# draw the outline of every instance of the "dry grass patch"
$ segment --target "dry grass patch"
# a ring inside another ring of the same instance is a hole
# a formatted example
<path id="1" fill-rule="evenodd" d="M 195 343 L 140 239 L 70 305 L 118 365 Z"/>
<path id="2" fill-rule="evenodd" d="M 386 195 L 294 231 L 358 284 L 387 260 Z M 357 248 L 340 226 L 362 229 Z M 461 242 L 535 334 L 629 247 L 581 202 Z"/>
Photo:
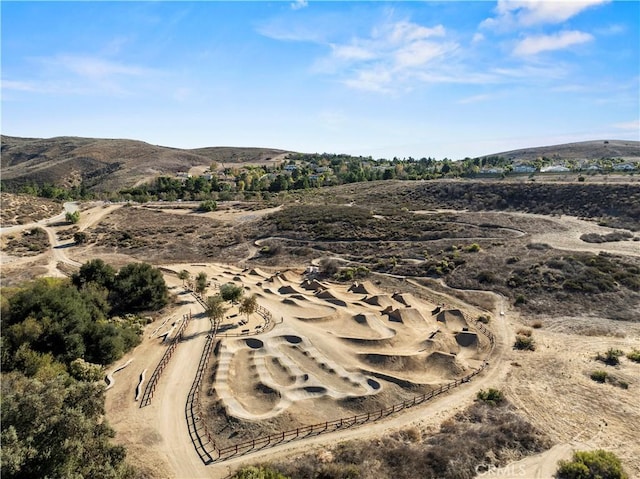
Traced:
<path id="1" fill-rule="evenodd" d="M 546 436 L 532 426 L 506 401 L 494 406 L 481 400 L 442 424 L 438 433 L 428 436 L 414 427 L 378 439 L 347 442 L 313 453 L 272 464 L 274 468 L 284 474 L 297 479 L 374 477 L 381 479 L 413 479 L 417 477 L 428 479 L 468 478 L 475 477 L 478 464 L 498 467 L 515 459 L 547 449 L 551 444 Z"/>

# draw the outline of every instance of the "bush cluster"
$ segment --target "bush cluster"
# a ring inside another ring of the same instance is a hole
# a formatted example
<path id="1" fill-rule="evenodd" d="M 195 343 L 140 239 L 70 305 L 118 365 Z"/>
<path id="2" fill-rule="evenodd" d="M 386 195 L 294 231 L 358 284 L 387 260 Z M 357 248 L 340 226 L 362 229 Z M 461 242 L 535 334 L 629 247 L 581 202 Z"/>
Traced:
<path id="1" fill-rule="evenodd" d="M 619 458 L 612 452 L 601 450 L 593 451 L 576 451 L 571 461 L 560 461 L 558 469 L 555 476 L 558 479 L 628 479 L 628 476 L 623 469 Z"/>
<path id="2" fill-rule="evenodd" d="M 412 430 L 403 431 L 374 440 L 347 442 L 315 454 L 308 454 L 275 464 L 270 464 L 272 468 L 287 476 L 298 479 L 341 478 L 413 479 L 418 477 L 426 479 L 472 478 L 476 476 L 478 464 L 485 464 L 490 456 L 493 465 L 498 466 L 512 459 L 513 451 L 533 453 L 543 450 L 549 446 L 548 440 L 513 410 L 506 400 L 495 406 L 479 401 L 441 425 L 440 432 L 426 438 Z"/>

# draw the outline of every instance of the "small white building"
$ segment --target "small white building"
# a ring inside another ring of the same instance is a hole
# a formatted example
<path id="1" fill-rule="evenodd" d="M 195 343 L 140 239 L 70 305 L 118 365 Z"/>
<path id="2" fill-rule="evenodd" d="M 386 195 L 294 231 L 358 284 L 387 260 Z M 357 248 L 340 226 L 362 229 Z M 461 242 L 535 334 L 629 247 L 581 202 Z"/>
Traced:
<path id="1" fill-rule="evenodd" d="M 536 168 L 535 166 L 527 165 L 516 165 L 518 166 L 514 166 L 513 171 L 515 173 L 532 173 L 536 172 Z"/>
<path id="2" fill-rule="evenodd" d="M 568 172 L 572 171 L 568 168 L 564 166 L 560 165 L 554 165 L 550 166 L 541 168 L 540 172 L 547 173 L 554 173 Z"/>
<path id="3" fill-rule="evenodd" d="M 634 165 L 627 163 L 623 164 L 618 164 L 613 166 L 613 170 L 618 171 L 632 171 L 636 169 Z"/>

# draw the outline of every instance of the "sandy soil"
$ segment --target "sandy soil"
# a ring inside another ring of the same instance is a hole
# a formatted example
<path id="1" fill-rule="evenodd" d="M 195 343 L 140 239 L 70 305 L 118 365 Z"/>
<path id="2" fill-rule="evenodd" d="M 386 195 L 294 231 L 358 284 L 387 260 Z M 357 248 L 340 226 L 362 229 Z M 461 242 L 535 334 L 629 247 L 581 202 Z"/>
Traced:
<path id="1" fill-rule="evenodd" d="M 318 298 L 313 290 L 304 290 L 300 275 L 288 271 L 277 276 L 260 270 L 241 270 L 227 266 L 182 264 L 165 266 L 175 272 L 186 268 L 193 276 L 202 270 L 215 282 L 241 280 L 248 293 L 259 293 L 258 302 L 272 312 L 278 324 L 267 334 L 224 338 L 216 363 L 216 381 L 203 387 L 212 388 L 230 416 L 253 421 L 275 416 L 289 409 L 308 412 L 314 407 L 326 420 L 339 417 L 336 407 L 322 400 L 376 394 L 388 387 L 384 381 L 362 373 L 352 366 L 358 363 L 359 348 L 353 349 L 345 339 L 368 339 L 373 343 L 372 352 L 378 350 L 377 341 L 396 341 L 396 346 L 385 345 L 383 351 L 423 361 L 429 353 L 415 350 L 423 344 L 416 336 L 417 330 L 427 334 L 434 328 L 446 331 L 448 326 L 431 315 L 430 306 L 409 295 L 397 296 L 417 311 L 426 307 L 423 323 L 411 323 L 418 317 L 402 318 L 407 324 L 373 312 L 378 305 L 372 306 L 361 299 L 371 296 L 374 302 L 392 303 L 397 309 L 410 308 L 390 296 L 383 300 L 383 293 L 370 284 L 360 285 L 359 292 L 369 288 L 373 295 L 346 291 L 349 287 L 327 286 L 333 297 Z M 140 409 L 134 399 L 134 392 L 141 370 L 149 369 L 148 377 L 163 351 L 157 337 L 163 330 L 156 322 L 149 326 L 144 343 L 130 355 L 134 360 L 131 365 L 115 374 L 116 383 L 107 393 L 107 415 L 118 432 L 117 440 L 127 445 L 136 464 L 149 472 L 161 472 L 160 477 L 225 477 L 228 472 L 227 462 L 204 466 L 190 442 L 184 415 L 185 399 L 193 380 L 208 328 L 208 320 L 195 312 L 202 309 L 183 293 L 178 295 L 185 304 L 170 314 L 174 317 L 188 308 L 195 314 L 188 330 L 188 340 L 180 344 L 163 375 L 151 405 Z M 506 371 L 492 368 L 471 383 L 426 407 L 422 406 L 363 428 L 344 431 L 339 437 L 366 437 L 417 420 L 424 421 L 425 410 L 451 407 L 459 399 L 468 403 L 480 386 Z M 256 315 L 244 319 L 233 307 L 226 314 L 220 330 L 227 334 L 254 332 L 262 320 Z M 335 433 L 263 451 L 246 457 L 243 461 L 294 451 L 335 440 Z M 404 375 L 406 380 L 441 382 L 454 375 L 446 362 L 430 374 L 421 374 L 416 371 L 388 371 L 388 374 Z M 450 341 L 442 343 L 448 348 L 471 349 L 476 351 L 461 355 L 460 361 L 474 362 L 474 358 L 484 357 L 486 346 L 460 346 L 452 332 Z M 459 315 L 446 313 L 441 319 L 448 319 L 456 332 L 462 324 Z M 260 395 L 255 392 L 259 382 L 278 394 Z M 179 292 L 181 283 L 172 275 L 167 275 L 168 282 Z M 305 409 L 293 407 L 298 403 L 310 403 L 314 406 Z M 437 422 L 443 416 L 437 415 L 429 419 Z M 336 305 L 334 301 L 345 301 L 345 306 Z M 241 460 L 233 460 L 228 464 L 237 464 Z M 297 296 L 290 304 L 287 300 Z M 501 349 L 507 345 L 503 339 Z"/>
<path id="2" fill-rule="evenodd" d="M 205 467 L 196 453 L 186 427 L 185 404 L 211 324 L 194 298 L 185 292 L 175 274 L 165 274 L 165 279 L 179 302 L 148 327 L 142 344 L 115 365 L 113 369 L 131 359 L 130 365 L 114 374 L 115 383 L 106 394 L 107 418 L 117 431 L 116 440 L 129 448 L 129 461 L 153 477 L 222 478 L 242 465 L 308 451 L 346 439 L 371 438 L 411 425 L 434 431 L 442 421 L 469 405 L 480 388 L 499 387 L 530 421 L 558 443 L 552 450 L 508 465 L 500 477 L 550 477 L 559 458 L 568 458 L 574 448 L 605 448 L 617 452 L 632 477 L 640 477 L 637 440 L 640 421 L 640 407 L 635 400 L 640 374 L 640 366 L 623 358 L 621 366 L 611 369 L 592 359 L 612 346 L 627 351 L 640 347 L 640 326 L 593 317 L 565 318 L 550 316 L 533 334 L 538 346 L 535 352 L 512 351 L 514 333 L 529 321 L 510 310 L 502 299 L 488 293 L 496 308 L 491 328 L 498 338 L 488 369 L 471 382 L 431 402 L 367 425 L 285 444 Z M 176 272 L 186 268 L 193 276 L 204 270 L 213 281 L 242 283 L 248 294 L 257 294 L 258 303 L 272 312 L 277 325 L 266 333 L 260 332 L 264 321 L 256 314 L 244 319 L 234 307 L 227 312 L 222 329 L 229 337 L 223 338 L 218 355 L 210 366 L 217 371 L 215 381 L 207 381 L 202 387 L 229 415 L 248 424 L 298 415 L 298 422 L 307 423 L 335 418 L 341 411 L 336 405 L 344 397 L 381 398 L 391 402 L 407 393 L 391 378 L 427 388 L 465 373 L 487 354 L 482 338 L 459 334 L 468 325 L 456 313 L 448 313 L 442 322 L 431 312 L 443 300 L 449 309 L 461 309 L 475 318 L 479 312 L 456 297 L 424 290 L 424 297 L 438 298 L 430 302 L 399 291 L 399 296 L 368 283 L 356 292 L 335 284 L 305 285 L 299 272 L 252 271 L 218 264 L 163 265 Z M 535 233 L 530 239 L 560 249 L 612 252 L 639 256 L 637 241 L 591 245 L 578 238 L 586 232 L 608 233 L 612 231 L 587 221 L 564 217 L 555 219 L 565 232 Z M 9 258 L 2 252 L 3 274 L 18 274 L 25 268 L 45 267 L 48 275 L 59 274 L 58 262 L 75 265 L 91 257 L 91 248 L 82 249 L 82 256 L 57 238 L 61 216 L 36 223 L 46 229 L 55 248 L 39 257 Z M 167 346 L 160 337 L 171 330 L 190 311 L 194 317 L 162 376 L 151 405 L 140 409 L 134 391 L 144 370 L 148 379 Z M 92 205 L 82 211 L 79 230 L 90 228 L 122 205 Z M 629 389 L 591 381 L 589 372 L 604 368 L 629 384 Z M 266 214 L 267 211 L 227 213 L 229 221 L 242 221 L 243 216 Z M 104 259 L 123 263 L 128 257 L 116 254 Z M 231 336 L 245 331 L 251 335 Z M 437 329 L 435 339 L 429 336 Z"/>

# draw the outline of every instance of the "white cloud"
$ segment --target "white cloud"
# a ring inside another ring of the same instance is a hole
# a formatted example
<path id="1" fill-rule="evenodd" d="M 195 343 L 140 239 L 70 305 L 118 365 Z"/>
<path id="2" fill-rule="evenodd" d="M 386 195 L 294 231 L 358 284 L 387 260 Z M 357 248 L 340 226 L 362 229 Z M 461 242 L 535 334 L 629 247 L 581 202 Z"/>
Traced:
<path id="1" fill-rule="evenodd" d="M 475 33 L 472 39 L 472 43 L 477 43 L 481 42 L 485 40 L 485 36 L 481 33 Z"/>
<path id="2" fill-rule="evenodd" d="M 308 1 L 306 0 L 297 0 L 292 3 L 291 4 L 291 8 L 295 10 L 296 10 L 307 7 L 308 5 Z"/>
<path id="3" fill-rule="evenodd" d="M 55 55 L 56 56 L 32 58 L 30 60 L 34 66 L 32 74 L 27 78 L 3 80 L 2 85 L 3 90 L 66 95 L 88 95 L 93 94 L 122 96 L 128 95 L 143 84 L 146 89 L 151 83 L 151 79 L 155 82 L 165 74 L 157 70 L 130 64 L 105 59 L 99 56 L 89 56 L 65 54 Z"/>
<path id="4" fill-rule="evenodd" d="M 553 1 L 543 0 L 499 0 L 495 10 L 497 15 L 482 22 L 480 27 L 489 28 L 513 28 L 519 26 L 530 26 L 542 24 L 556 24 L 564 22 L 588 8 L 609 2 L 611 0 L 557 0 Z"/>
<path id="5" fill-rule="evenodd" d="M 389 69 L 379 66 L 368 69 L 363 69 L 356 72 L 355 75 L 345 79 L 343 83 L 351 88 L 368 91 L 383 93 L 390 93 L 393 91 L 390 85 L 393 79 L 392 73 Z"/>
<path id="6" fill-rule="evenodd" d="M 442 37 L 446 34 L 445 29 L 441 24 L 431 28 L 426 27 L 410 22 L 404 21 L 400 21 L 382 28 L 378 34 L 380 37 L 397 44 L 425 39 L 431 37 Z"/>
<path id="7" fill-rule="evenodd" d="M 575 45 L 586 43 L 593 40 L 593 35 L 579 31 L 564 31 L 558 33 L 547 35 L 543 35 L 529 36 L 518 42 L 514 49 L 513 53 L 518 56 L 526 56 L 535 55 L 541 52 L 559 50 Z"/>
<path id="8" fill-rule="evenodd" d="M 399 49 L 394 53 L 394 57 L 396 68 L 401 69 L 419 66 L 423 65 L 440 56 L 447 52 L 451 51 L 455 48 L 450 44 L 439 44 L 431 42 L 417 41 L 409 44 Z"/>
<path id="9" fill-rule="evenodd" d="M 2 90 L 9 90 L 31 92 L 37 92 L 41 91 L 39 87 L 30 82 L 20 81 L 2 80 Z"/>
<path id="10" fill-rule="evenodd" d="M 356 45 L 332 45 L 333 50 L 332 54 L 337 58 L 348 60 L 369 60 L 375 58 L 376 54 L 372 51 L 366 48 L 361 47 Z"/>
<path id="11" fill-rule="evenodd" d="M 386 22 L 374 28 L 369 36 L 352 38 L 349 42 L 342 44 L 331 44 L 331 52 L 328 57 L 316 61 L 314 68 L 316 72 L 341 75 L 343 83 L 352 88 L 380 92 L 389 92 L 404 88 L 403 81 L 419 79 L 420 74 L 425 68 L 432 67 L 448 54 L 454 52 L 459 46 L 454 42 L 445 40 L 447 30 L 441 25 L 429 27 L 406 21 Z"/>
<path id="12" fill-rule="evenodd" d="M 471 96 L 469 97 L 463 98 L 457 101 L 458 104 L 471 104 L 486 101 L 492 99 L 492 95 L 486 94 L 480 94 L 478 95 Z"/>
<path id="13" fill-rule="evenodd" d="M 624 130 L 628 131 L 633 132 L 640 135 L 640 119 L 636 119 L 631 121 L 618 123 L 614 124 L 613 127 L 620 130 Z"/>
<path id="14" fill-rule="evenodd" d="M 44 60 L 44 62 L 64 68 L 80 76 L 92 79 L 107 79 L 116 76 L 143 76 L 151 71 L 148 69 L 133 65 L 129 65 L 96 57 L 67 55 L 61 55 Z"/>

